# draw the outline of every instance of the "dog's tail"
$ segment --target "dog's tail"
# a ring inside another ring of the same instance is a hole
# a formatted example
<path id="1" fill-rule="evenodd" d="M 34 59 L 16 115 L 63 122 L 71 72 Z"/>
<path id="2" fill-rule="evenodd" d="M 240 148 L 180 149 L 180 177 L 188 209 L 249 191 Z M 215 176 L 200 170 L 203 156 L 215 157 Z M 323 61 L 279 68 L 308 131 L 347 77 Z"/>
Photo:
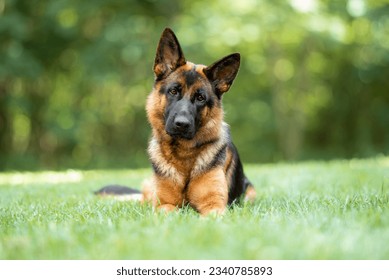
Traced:
<path id="1" fill-rule="evenodd" d="M 103 197 L 111 197 L 121 201 L 131 201 L 150 202 L 154 202 L 155 196 L 154 185 L 152 179 L 142 181 L 142 190 L 140 190 L 119 185 L 109 185 L 102 188 L 94 192 L 94 194 Z"/>
<path id="2" fill-rule="evenodd" d="M 94 194 L 99 196 L 106 197 L 113 197 L 118 200 L 123 201 L 141 201 L 143 200 L 143 196 L 141 191 L 131 188 L 125 186 L 117 185 L 108 185 L 94 192 Z"/>

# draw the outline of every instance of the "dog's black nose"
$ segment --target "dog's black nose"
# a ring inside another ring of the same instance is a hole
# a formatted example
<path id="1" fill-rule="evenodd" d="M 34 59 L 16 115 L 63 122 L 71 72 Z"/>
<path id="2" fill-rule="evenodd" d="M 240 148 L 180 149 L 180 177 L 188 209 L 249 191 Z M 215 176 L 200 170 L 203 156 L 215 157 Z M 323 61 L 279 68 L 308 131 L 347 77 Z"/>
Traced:
<path id="1" fill-rule="evenodd" d="M 174 121 L 174 124 L 176 129 L 181 131 L 185 131 L 188 130 L 189 126 L 190 126 L 190 122 L 187 118 L 182 116 L 178 116 Z"/>

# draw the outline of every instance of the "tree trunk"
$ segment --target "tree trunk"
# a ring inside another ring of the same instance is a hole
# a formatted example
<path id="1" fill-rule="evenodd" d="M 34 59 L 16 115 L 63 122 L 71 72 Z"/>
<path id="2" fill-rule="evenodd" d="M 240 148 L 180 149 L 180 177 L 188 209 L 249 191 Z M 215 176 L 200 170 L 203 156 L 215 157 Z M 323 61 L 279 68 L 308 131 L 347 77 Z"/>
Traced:
<path id="1" fill-rule="evenodd" d="M 0 170 L 4 170 L 7 166 L 7 160 L 12 148 L 11 121 L 10 113 L 8 109 L 8 84 L 2 80 L 0 83 Z"/>

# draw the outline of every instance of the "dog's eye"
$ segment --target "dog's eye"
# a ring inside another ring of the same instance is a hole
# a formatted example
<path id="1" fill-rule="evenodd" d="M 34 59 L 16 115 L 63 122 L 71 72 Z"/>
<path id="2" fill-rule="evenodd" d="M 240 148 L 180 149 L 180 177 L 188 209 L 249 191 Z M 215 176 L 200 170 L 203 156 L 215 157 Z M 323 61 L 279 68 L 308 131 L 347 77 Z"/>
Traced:
<path id="1" fill-rule="evenodd" d="M 205 100 L 205 98 L 203 94 L 199 93 L 197 93 L 196 96 L 196 100 L 200 102 L 206 101 Z"/>
<path id="2" fill-rule="evenodd" d="M 177 95 L 178 93 L 178 92 L 177 88 L 171 88 L 169 91 L 170 94 L 173 95 Z"/>

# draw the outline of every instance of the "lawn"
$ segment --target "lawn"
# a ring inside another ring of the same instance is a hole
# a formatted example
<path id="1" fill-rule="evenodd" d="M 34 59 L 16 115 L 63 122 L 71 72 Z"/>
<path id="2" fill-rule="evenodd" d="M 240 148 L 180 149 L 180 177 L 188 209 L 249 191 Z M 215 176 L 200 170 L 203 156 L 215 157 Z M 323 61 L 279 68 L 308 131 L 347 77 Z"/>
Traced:
<path id="1" fill-rule="evenodd" d="M 138 187 L 143 179 L 150 175 L 150 170 L 118 170 L 46 172 L 20 173 L 16 172 L 0 173 L 0 259 L 389 259 L 389 157 L 381 157 L 373 159 L 345 161 L 311 162 L 288 164 L 256 165 L 246 166 L 246 173 L 258 190 L 258 200 L 253 204 L 236 206 L 228 211 L 224 217 L 214 217 L 202 218 L 190 208 L 168 215 L 156 213 L 147 205 L 96 198 L 92 192 L 105 184 L 116 183 Z"/>

